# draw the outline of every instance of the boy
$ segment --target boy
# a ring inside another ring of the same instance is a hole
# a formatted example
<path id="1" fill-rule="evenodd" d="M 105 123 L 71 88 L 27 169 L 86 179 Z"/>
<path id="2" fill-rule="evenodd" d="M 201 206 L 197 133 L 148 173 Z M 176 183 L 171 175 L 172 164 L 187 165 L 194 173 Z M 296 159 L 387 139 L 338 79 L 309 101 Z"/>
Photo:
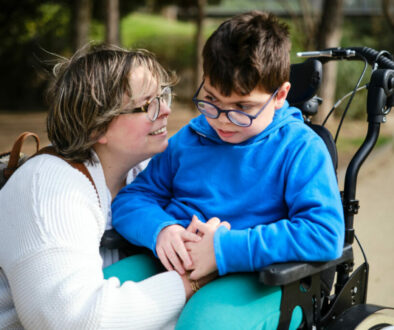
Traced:
<path id="1" fill-rule="evenodd" d="M 289 90 L 290 48 L 288 28 L 269 13 L 252 12 L 237 16 L 223 23 L 208 40 L 203 50 L 204 78 L 193 99 L 202 115 L 194 119 L 171 139 L 168 148 L 161 154 L 153 158 L 146 170 L 129 186 L 122 190 L 113 203 L 113 224 L 120 233 L 133 243 L 151 248 L 167 269 L 175 269 L 181 273 L 192 268 L 191 279 L 197 279 L 217 269 L 220 276 L 236 272 L 252 272 L 272 263 L 292 261 L 323 261 L 339 257 L 343 247 L 344 228 L 341 202 L 332 162 L 323 141 L 303 123 L 301 112 L 289 106 L 286 99 Z M 185 230 L 194 214 L 203 222 L 215 216 L 230 223 L 231 231 L 223 226 L 212 232 L 196 222 L 196 228 L 204 235 L 198 243 L 186 242 Z M 227 307 L 222 310 L 209 296 L 209 308 L 214 310 L 203 314 L 206 323 L 206 314 L 211 314 L 212 327 L 235 325 L 235 316 L 240 310 L 230 312 Z M 276 301 L 276 309 L 264 316 L 265 321 L 271 319 L 278 322 L 278 305 Z M 251 321 L 251 314 L 248 310 L 248 323 L 260 326 L 261 310 L 257 320 Z M 219 289 L 221 300 L 234 286 Z M 187 325 L 188 316 L 182 317 L 180 323 Z M 242 327 L 248 328 L 241 316 Z M 227 301 L 238 298 L 227 296 Z"/>

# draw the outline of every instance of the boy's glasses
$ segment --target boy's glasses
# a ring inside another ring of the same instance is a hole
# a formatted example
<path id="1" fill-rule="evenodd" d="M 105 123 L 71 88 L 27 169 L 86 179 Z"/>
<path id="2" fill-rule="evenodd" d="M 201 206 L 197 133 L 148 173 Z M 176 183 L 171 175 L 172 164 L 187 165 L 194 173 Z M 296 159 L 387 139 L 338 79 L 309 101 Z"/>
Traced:
<path id="1" fill-rule="evenodd" d="M 270 102 L 276 95 L 278 91 L 277 88 L 268 100 L 255 115 L 251 115 L 242 111 L 238 110 L 225 110 L 221 109 L 217 106 L 207 101 L 197 99 L 197 95 L 198 95 L 205 81 L 203 81 L 195 94 L 192 99 L 195 104 L 197 108 L 201 113 L 207 117 L 214 119 L 219 117 L 221 113 L 225 113 L 228 119 L 237 126 L 248 127 L 251 125 L 253 120 L 257 118 Z"/>
<path id="2" fill-rule="evenodd" d="M 160 111 L 160 104 L 162 100 L 169 108 L 171 106 L 172 96 L 171 88 L 167 86 L 162 91 L 161 95 L 158 96 L 151 99 L 144 105 L 143 106 L 131 109 L 125 109 L 119 114 L 128 114 L 144 112 L 146 113 L 149 120 L 153 122 L 154 121 L 158 118 Z"/>

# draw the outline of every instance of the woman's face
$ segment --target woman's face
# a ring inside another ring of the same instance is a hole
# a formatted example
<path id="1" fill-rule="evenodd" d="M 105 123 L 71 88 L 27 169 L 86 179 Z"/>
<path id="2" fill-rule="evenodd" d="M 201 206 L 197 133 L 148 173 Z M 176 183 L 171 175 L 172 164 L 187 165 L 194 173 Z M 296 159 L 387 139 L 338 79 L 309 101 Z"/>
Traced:
<path id="1" fill-rule="evenodd" d="M 160 104 L 160 112 L 156 120 L 153 123 L 144 112 L 138 113 L 122 114 L 112 120 L 104 136 L 101 137 L 98 142 L 106 145 L 107 149 L 115 159 L 129 159 L 131 163 L 139 162 L 151 157 L 156 154 L 164 151 L 168 144 L 167 133 L 167 119 L 171 111 L 169 107 L 162 101 Z M 130 75 L 129 83 L 135 99 L 131 102 L 129 97 L 125 92 L 122 107 L 126 109 L 141 107 L 153 98 L 161 94 L 161 89 L 156 80 L 146 68 L 142 67 L 137 67 Z"/>

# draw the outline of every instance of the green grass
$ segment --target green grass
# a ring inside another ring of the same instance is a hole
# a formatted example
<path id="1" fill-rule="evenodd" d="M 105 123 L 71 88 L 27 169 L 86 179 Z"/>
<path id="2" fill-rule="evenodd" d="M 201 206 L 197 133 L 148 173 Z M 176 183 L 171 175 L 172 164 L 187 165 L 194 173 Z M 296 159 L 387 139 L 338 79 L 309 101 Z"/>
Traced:
<path id="1" fill-rule="evenodd" d="M 122 39 L 123 46 L 131 46 L 137 43 L 140 43 L 147 39 L 166 39 L 170 36 L 175 36 L 182 39 L 191 39 L 189 38 L 195 34 L 195 25 L 191 23 L 187 22 L 173 21 L 160 16 L 141 13 L 134 13 L 123 18 L 121 23 Z"/>
<path id="2" fill-rule="evenodd" d="M 351 138 L 339 137 L 337 141 L 337 148 L 339 153 L 344 153 L 353 151 L 358 149 L 361 145 L 364 140 L 364 137 L 353 137 Z M 381 135 L 378 139 L 376 143 L 375 148 L 377 148 L 382 146 L 390 142 L 393 138 L 389 136 L 387 136 Z"/>
<path id="3" fill-rule="evenodd" d="M 194 68 L 196 55 L 195 40 L 196 26 L 194 22 L 186 22 L 169 20 L 160 16 L 139 13 L 135 13 L 125 17 L 122 21 L 121 27 L 123 44 L 127 47 L 141 48 L 145 48 L 155 53 L 158 57 L 159 61 L 169 68 L 179 72 L 189 68 Z M 213 32 L 217 25 L 214 23 L 206 23 L 204 26 L 204 32 L 205 40 Z"/>
<path id="4" fill-rule="evenodd" d="M 194 22 L 187 22 L 170 20 L 158 15 L 135 12 L 124 17 L 121 21 L 121 41 L 123 46 L 127 48 L 145 48 L 155 53 L 161 63 L 168 68 L 178 71 L 194 67 L 195 57 L 195 48 L 194 39 L 196 26 Z M 91 39 L 97 42 L 103 41 L 104 29 L 103 23 L 93 22 L 91 32 Z M 213 22 L 208 20 L 204 26 L 204 34 L 206 39 L 214 30 L 219 23 Z"/>

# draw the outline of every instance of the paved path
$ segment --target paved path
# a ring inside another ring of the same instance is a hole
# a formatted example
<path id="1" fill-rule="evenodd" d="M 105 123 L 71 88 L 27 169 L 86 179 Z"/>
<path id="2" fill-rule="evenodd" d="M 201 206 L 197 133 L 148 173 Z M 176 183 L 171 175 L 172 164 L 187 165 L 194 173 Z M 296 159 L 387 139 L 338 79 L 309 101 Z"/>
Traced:
<path id="1" fill-rule="evenodd" d="M 394 145 L 392 143 L 373 152 L 360 171 L 356 193 L 356 197 L 360 202 L 360 208 L 359 212 L 354 219 L 354 228 L 366 254 L 370 267 L 369 285 L 367 298 L 367 302 L 377 304 L 394 307 Z M 363 260 L 360 250 L 355 242 L 354 248 L 356 265 L 362 264 Z"/>

